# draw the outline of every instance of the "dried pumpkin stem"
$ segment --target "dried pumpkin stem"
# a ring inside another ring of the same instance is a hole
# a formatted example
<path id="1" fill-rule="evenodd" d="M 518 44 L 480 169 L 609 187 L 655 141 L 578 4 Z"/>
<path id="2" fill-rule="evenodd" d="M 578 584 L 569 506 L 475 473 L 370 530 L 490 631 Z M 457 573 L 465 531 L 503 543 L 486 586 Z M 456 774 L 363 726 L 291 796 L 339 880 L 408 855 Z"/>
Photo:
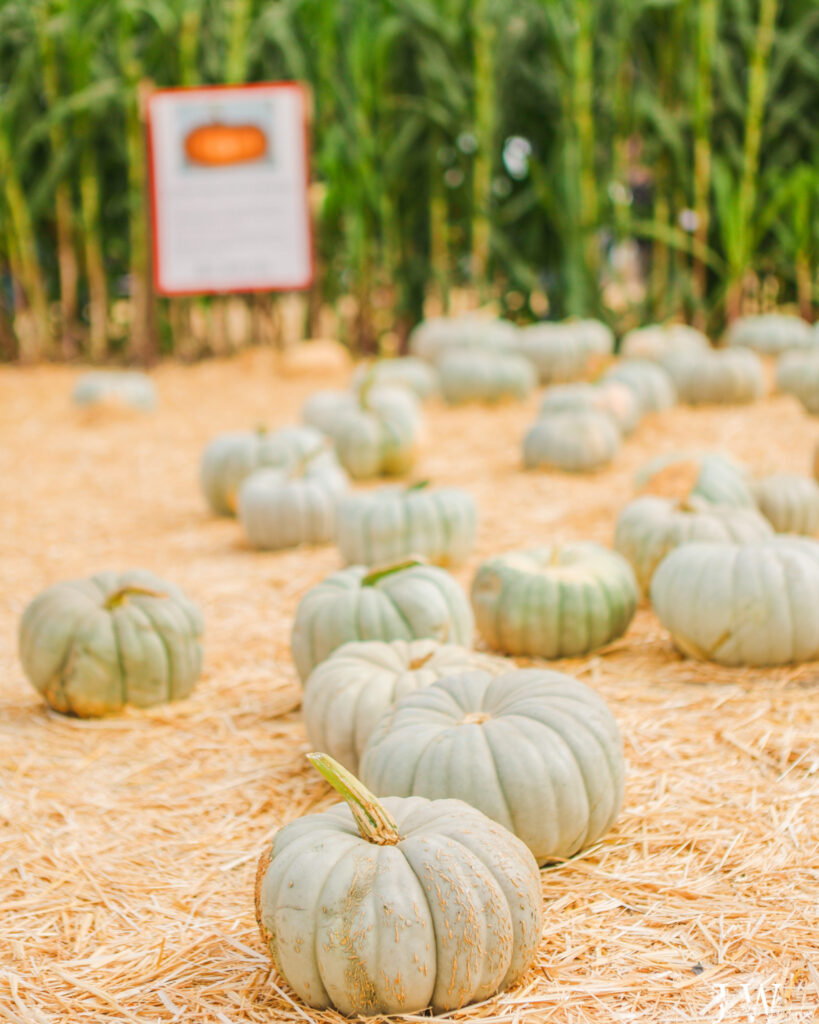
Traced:
<path id="1" fill-rule="evenodd" d="M 349 806 L 361 835 L 367 841 L 377 845 L 395 845 L 401 841 L 402 837 L 393 818 L 370 791 L 353 775 L 327 754 L 318 752 L 307 754 L 307 758 L 325 779 L 343 798 Z"/>
<path id="2" fill-rule="evenodd" d="M 558 544 L 553 544 L 548 562 L 548 567 L 554 567 L 562 565 L 562 547 Z"/>
<path id="3" fill-rule="evenodd" d="M 129 597 L 134 596 L 146 596 L 158 598 L 166 598 L 168 595 L 166 593 L 149 588 L 136 585 L 126 585 L 119 588 L 109 595 L 104 604 L 105 610 L 111 610 L 126 603 Z"/>
<path id="4" fill-rule="evenodd" d="M 376 568 L 370 571 L 361 581 L 361 586 L 374 586 L 381 580 L 391 575 L 402 571 L 406 569 L 421 566 L 427 563 L 420 558 L 414 557 L 389 565 Z"/>

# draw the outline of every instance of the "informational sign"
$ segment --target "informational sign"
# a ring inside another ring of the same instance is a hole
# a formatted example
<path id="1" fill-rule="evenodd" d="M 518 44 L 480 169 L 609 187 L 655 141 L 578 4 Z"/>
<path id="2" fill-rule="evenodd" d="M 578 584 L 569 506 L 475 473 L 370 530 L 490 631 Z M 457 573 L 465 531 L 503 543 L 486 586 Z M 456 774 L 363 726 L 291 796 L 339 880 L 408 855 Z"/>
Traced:
<path id="1" fill-rule="evenodd" d="M 149 97 L 147 109 L 155 288 L 162 295 L 294 290 L 308 288 L 314 275 L 308 189 L 307 96 L 299 83 L 284 82 L 234 86 L 202 87 L 158 90 Z"/>

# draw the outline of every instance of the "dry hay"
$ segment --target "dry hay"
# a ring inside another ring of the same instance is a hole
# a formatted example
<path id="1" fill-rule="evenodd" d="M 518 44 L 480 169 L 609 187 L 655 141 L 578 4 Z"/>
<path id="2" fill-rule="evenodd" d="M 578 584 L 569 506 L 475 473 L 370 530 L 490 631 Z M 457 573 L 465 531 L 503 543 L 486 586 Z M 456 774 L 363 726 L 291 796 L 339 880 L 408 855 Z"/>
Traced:
<path id="1" fill-rule="evenodd" d="M 307 766 L 297 680 L 288 653 L 288 629 L 300 594 L 340 563 L 333 547 L 261 555 L 243 547 L 235 522 L 210 518 L 198 491 L 198 459 L 204 443 L 219 430 L 294 420 L 311 380 L 276 380 L 268 352 L 252 352 L 234 360 L 157 370 L 160 409 L 155 415 L 86 419 L 68 401 L 75 370 L 52 368 L 0 371 L 0 470 L 3 479 L 0 662 L 0 908 L 0 1019 L 4 1024 L 337 1021 L 338 1015 L 304 1009 L 272 971 L 255 928 L 251 896 L 255 857 L 280 824 L 332 801 L 328 788 Z M 627 635 L 603 653 L 560 666 L 578 673 L 609 701 L 624 733 L 629 771 L 624 809 L 612 833 L 578 858 L 543 872 L 546 921 L 539 961 L 521 987 L 451 1016 L 460 1020 L 586 1022 L 812 1020 L 819 1004 L 817 815 L 819 690 L 817 664 L 770 671 L 735 671 L 681 660 L 649 609 L 642 608 Z M 458 577 L 467 586 L 480 556 L 557 537 L 611 541 L 616 510 L 631 496 L 633 473 L 650 455 L 719 446 L 762 470 L 807 471 L 818 428 L 789 397 L 736 409 L 676 409 L 645 422 L 606 472 L 584 478 L 519 470 L 519 444 L 538 402 L 495 409 L 432 407 L 419 475 L 468 487 L 482 511 L 478 552 Z M 58 580 L 135 564 L 179 582 L 206 610 L 206 672 L 191 700 L 173 706 L 103 721 L 79 722 L 47 711 L 23 678 L 15 653 L 16 623 L 25 603 L 39 590 Z"/>

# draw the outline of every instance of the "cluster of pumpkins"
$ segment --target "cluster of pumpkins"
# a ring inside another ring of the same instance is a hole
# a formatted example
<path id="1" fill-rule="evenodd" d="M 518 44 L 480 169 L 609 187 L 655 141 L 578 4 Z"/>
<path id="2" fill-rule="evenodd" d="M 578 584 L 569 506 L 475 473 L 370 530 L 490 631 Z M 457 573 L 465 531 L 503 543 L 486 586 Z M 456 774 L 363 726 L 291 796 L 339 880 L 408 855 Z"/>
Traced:
<path id="1" fill-rule="evenodd" d="M 494 555 L 478 567 L 468 597 L 445 567 L 462 563 L 473 547 L 477 512 L 468 493 L 421 483 L 355 493 L 348 480 L 410 470 L 423 399 L 433 393 L 494 399 L 523 363 L 541 379 L 565 383 L 587 374 L 608 341 L 603 327 L 586 322 L 523 329 L 470 319 L 422 324 L 413 340 L 414 358 L 383 361 L 356 374 L 349 391 L 314 395 L 307 403 L 304 426 L 217 438 L 202 456 L 202 486 L 213 512 L 239 515 L 251 543 L 265 549 L 336 540 L 346 566 L 303 594 L 291 631 L 291 652 L 303 690 L 303 713 L 314 765 L 345 800 L 327 811 L 303 817 L 281 828 L 259 862 L 255 895 L 258 922 L 276 968 L 306 1004 L 353 1014 L 444 1012 L 487 997 L 520 979 L 535 957 L 543 924 L 538 865 L 569 857 L 607 834 L 621 807 L 626 770 L 616 719 L 599 695 L 570 675 L 541 668 L 522 669 L 504 655 L 552 658 L 585 655 L 624 634 L 644 592 L 681 652 L 731 665 L 770 665 L 819 657 L 819 543 L 807 537 L 819 528 L 819 484 L 805 477 L 754 478 L 728 457 L 710 453 L 653 460 L 637 485 L 659 493 L 640 496 L 620 511 L 613 550 L 583 541 Z M 27 676 L 55 709 L 80 715 L 98 715 L 186 696 L 201 671 L 202 614 L 179 588 L 142 570 L 56 584 L 31 601 L 20 624 L 20 654 Z M 546 397 L 541 420 L 597 416 L 621 436 L 645 412 L 664 409 L 680 394 L 679 355 L 710 361 L 687 328 L 651 328 L 625 338 L 628 357 L 596 384 L 574 385 L 578 404 Z M 751 352 L 747 338 L 726 352 L 732 382 Z M 475 627 L 496 655 L 473 650 Z"/>

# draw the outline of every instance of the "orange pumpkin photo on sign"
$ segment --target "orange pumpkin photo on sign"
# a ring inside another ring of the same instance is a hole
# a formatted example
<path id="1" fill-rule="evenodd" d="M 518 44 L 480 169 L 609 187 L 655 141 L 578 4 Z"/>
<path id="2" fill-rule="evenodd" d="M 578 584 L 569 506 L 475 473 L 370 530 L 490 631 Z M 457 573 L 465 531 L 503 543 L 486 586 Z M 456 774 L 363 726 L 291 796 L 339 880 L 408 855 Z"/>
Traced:
<path id="1" fill-rule="evenodd" d="M 200 166 L 218 167 L 255 161 L 264 158 L 268 149 L 268 140 L 264 131 L 255 124 L 229 124 L 218 122 L 213 122 L 195 127 L 185 136 L 184 143 L 185 155 L 190 162 Z"/>

